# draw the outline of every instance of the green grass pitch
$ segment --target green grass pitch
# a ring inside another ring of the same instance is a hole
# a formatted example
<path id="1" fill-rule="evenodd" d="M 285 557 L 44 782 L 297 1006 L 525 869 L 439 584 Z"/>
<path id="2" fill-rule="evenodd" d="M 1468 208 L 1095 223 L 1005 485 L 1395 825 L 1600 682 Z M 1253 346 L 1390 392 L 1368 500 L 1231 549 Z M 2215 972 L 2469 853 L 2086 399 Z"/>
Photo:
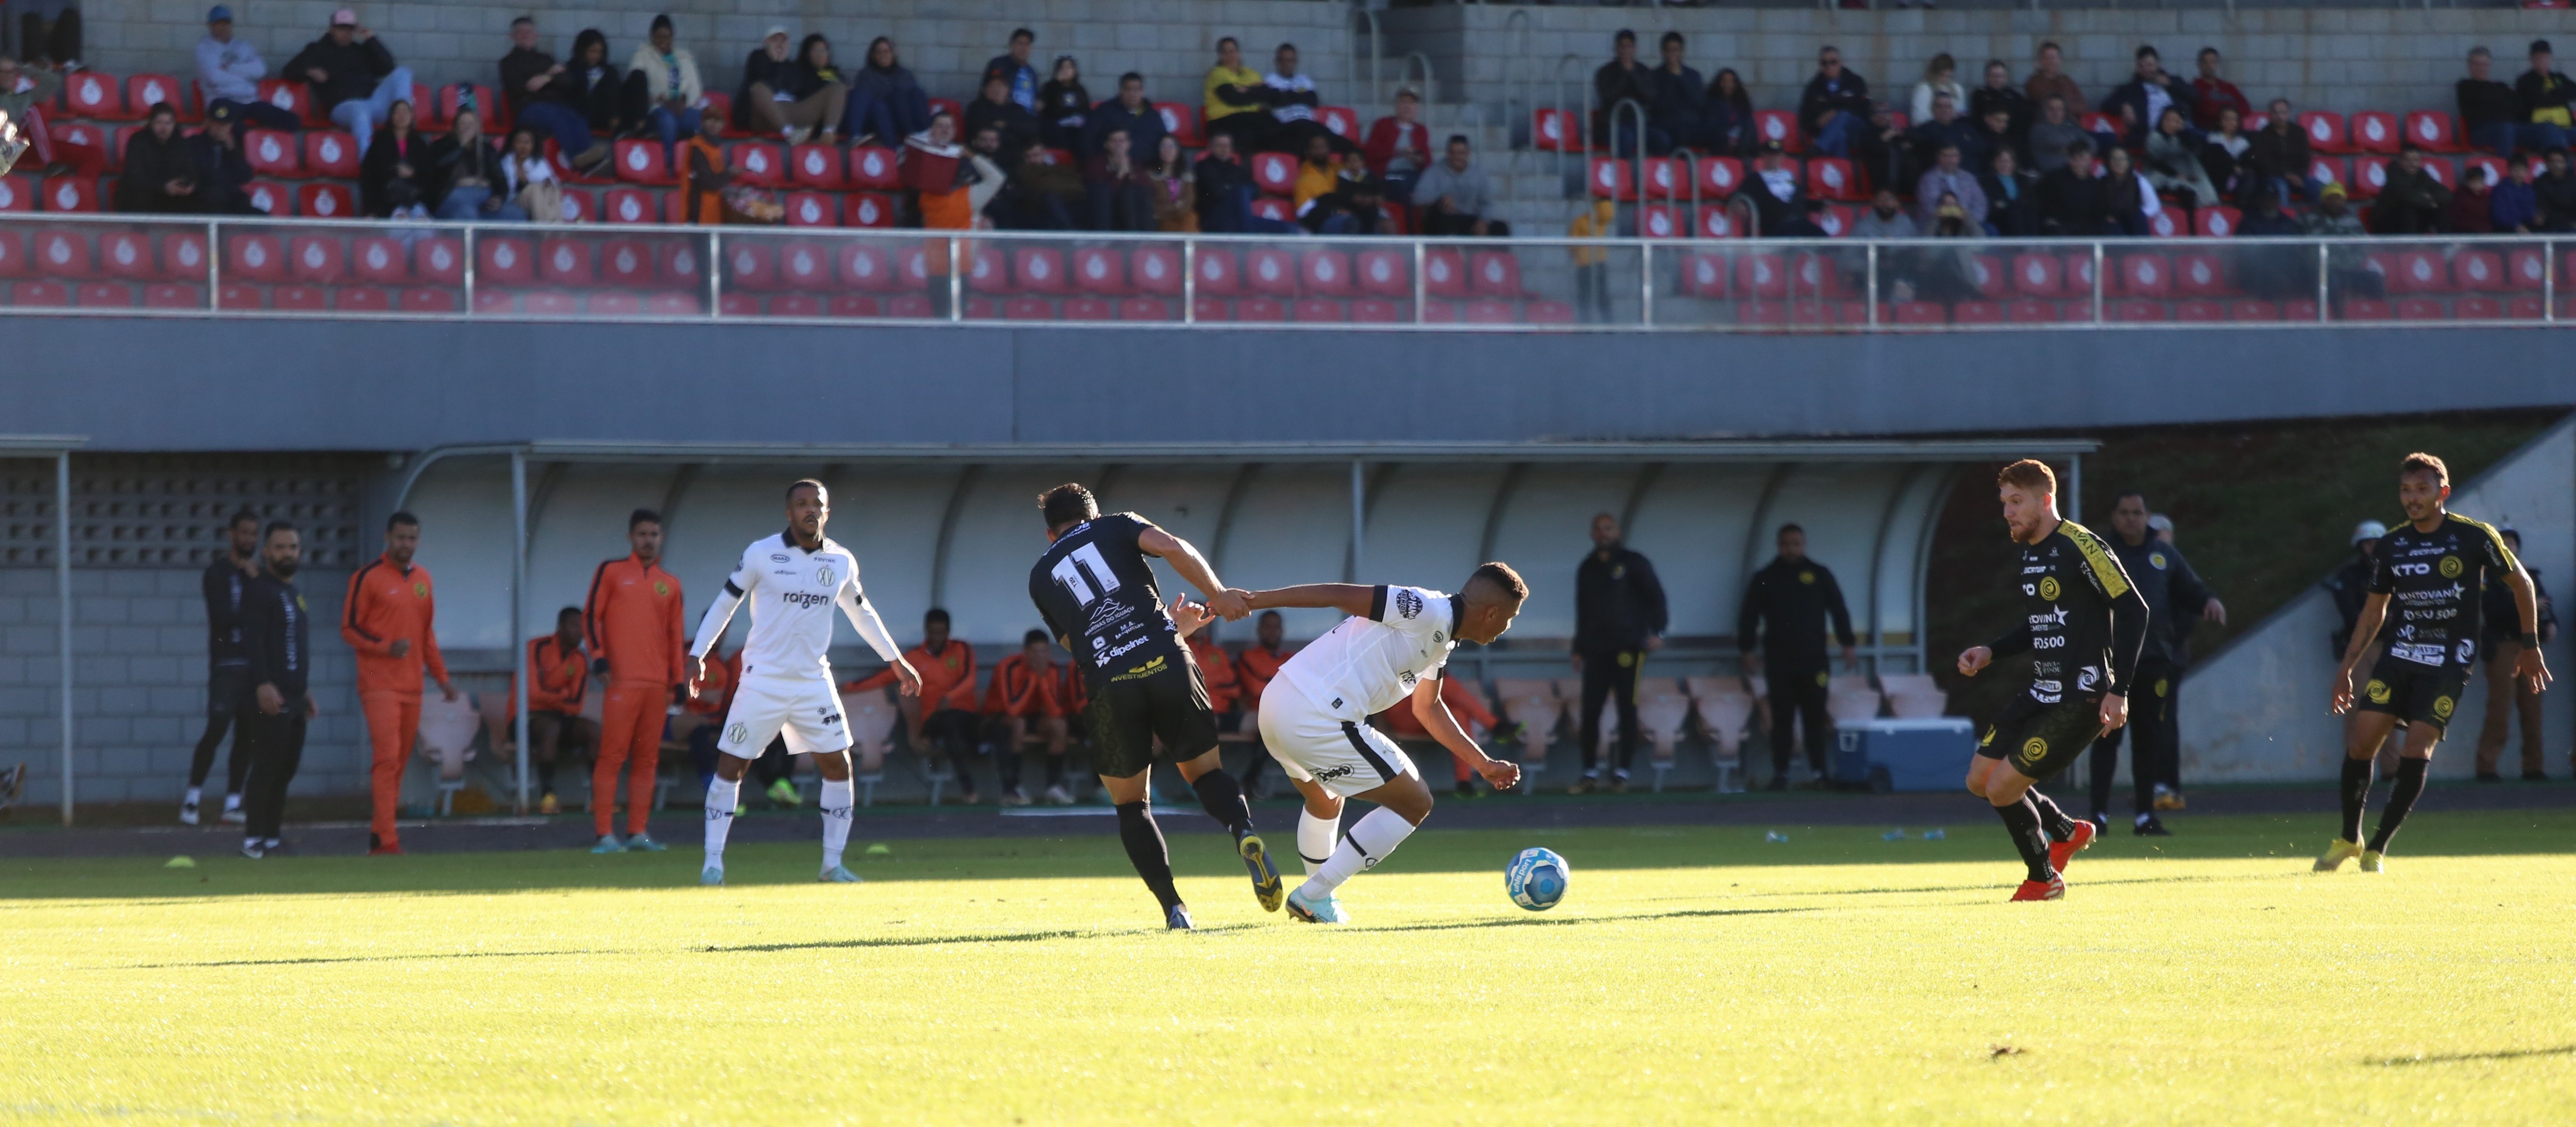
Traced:
<path id="1" fill-rule="evenodd" d="M 1064 838 L 892 842 L 890 856 L 852 856 L 863 886 L 814 885 L 812 845 L 740 847 L 730 888 L 695 887 L 696 852 L 596 858 L 580 853 L 246 860 L 203 856 L 192 870 L 145 860 L 0 861 L 0 1122 L 461 1124 L 1184 1123 L 2564 1123 L 2576 1121 L 2576 857 L 2566 853 L 2576 812 L 2426 813 L 2410 822 L 2384 875 L 2309 873 L 2328 828 L 2320 818 L 2193 818 L 2163 844 L 2113 834 L 2073 865 L 2068 901 L 2003 904 L 2019 874 L 1997 827 L 1965 798 L 1945 840 L 1884 840 L 1881 828 L 1684 829 L 1426 832 L 1344 890 L 1355 925 L 1331 930 L 1260 912 L 1218 837 L 1177 834 L 1173 849 L 1202 932 L 1166 935 L 1108 830 Z M 1567 902 L 1544 915 L 1514 908 L 1500 889 L 1504 861 L 1527 844 L 1558 848 L 1575 870 Z"/>

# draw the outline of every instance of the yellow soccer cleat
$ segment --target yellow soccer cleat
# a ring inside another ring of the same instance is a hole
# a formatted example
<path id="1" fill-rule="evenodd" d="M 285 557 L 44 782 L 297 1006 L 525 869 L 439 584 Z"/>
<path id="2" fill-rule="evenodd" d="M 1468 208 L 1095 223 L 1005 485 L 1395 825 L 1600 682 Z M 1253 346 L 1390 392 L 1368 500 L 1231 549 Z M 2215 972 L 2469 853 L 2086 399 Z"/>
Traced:
<path id="1" fill-rule="evenodd" d="M 2380 851 L 2364 849 L 2359 855 L 2359 871 L 2367 873 L 2384 873 L 2383 860 L 2384 854 Z"/>
<path id="2" fill-rule="evenodd" d="M 2318 857 L 2314 865 L 2314 872 L 2332 872 L 2338 870 L 2345 860 L 2363 856 L 2360 846 L 2354 842 L 2338 838 L 2331 844 L 2326 852 Z"/>

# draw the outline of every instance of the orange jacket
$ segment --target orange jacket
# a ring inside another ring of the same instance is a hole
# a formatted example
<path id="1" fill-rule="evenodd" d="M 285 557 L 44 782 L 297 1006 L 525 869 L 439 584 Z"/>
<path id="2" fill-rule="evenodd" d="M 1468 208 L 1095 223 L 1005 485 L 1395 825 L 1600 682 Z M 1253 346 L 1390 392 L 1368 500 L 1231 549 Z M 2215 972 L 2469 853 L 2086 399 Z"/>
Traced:
<path id="1" fill-rule="evenodd" d="M 1025 717 L 1050 717 L 1063 715 L 1056 699 L 1056 663 L 1049 659 L 1042 668 L 1033 669 L 1024 653 L 1015 652 L 995 665 L 983 709 L 986 714 Z"/>
<path id="2" fill-rule="evenodd" d="M 1061 714 L 1069 717 L 1082 715 L 1087 708 L 1088 700 L 1088 688 L 1085 676 L 1074 662 L 1070 661 L 1056 665 L 1055 698 Z"/>
<path id="3" fill-rule="evenodd" d="M 1488 732 L 1498 725 L 1497 719 L 1462 681 L 1455 678 L 1444 678 L 1441 683 L 1441 699 L 1461 725 L 1472 733 L 1479 724 Z M 1394 734 L 1408 738 L 1429 738 L 1429 731 L 1416 716 L 1408 698 L 1381 714 Z"/>
<path id="4" fill-rule="evenodd" d="M 642 683 L 668 687 L 686 682 L 683 597 L 680 581 L 656 563 L 645 563 L 632 556 L 603 562 L 596 570 L 585 608 L 587 645 L 594 659 L 608 661 L 611 683 Z"/>
<path id="5" fill-rule="evenodd" d="M 407 569 L 382 556 L 351 575 L 340 634 L 356 653 L 358 688 L 361 692 L 389 691 L 417 698 L 423 692 L 423 671 L 441 682 L 449 679 L 433 628 L 435 609 L 434 586 L 430 573 L 416 562 Z M 392 656 L 390 649 L 396 640 L 408 640 L 411 648 L 401 657 Z"/>
<path id="6" fill-rule="evenodd" d="M 1262 693 L 1284 663 L 1296 651 L 1284 649 L 1275 653 L 1256 644 L 1245 648 L 1237 658 L 1236 670 L 1240 692 L 1245 699 L 1257 705 Z"/>
<path id="7" fill-rule="evenodd" d="M 951 639 L 941 654 L 932 655 L 925 646 L 916 646 L 903 655 L 922 680 L 921 698 L 928 713 L 949 709 L 971 712 L 978 710 L 974 693 L 977 663 L 972 646 L 961 640 Z M 891 666 L 869 677 L 843 685 L 843 693 L 853 693 L 895 684 L 898 680 Z"/>
<path id="8" fill-rule="evenodd" d="M 704 665 L 705 676 L 694 683 L 698 694 L 688 699 L 687 707 L 690 711 L 703 715 L 723 715 L 729 708 L 733 688 L 740 678 L 740 650 L 732 655 L 720 657 L 711 653 Z"/>
<path id="9" fill-rule="evenodd" d="M 528 646 L 528 665 L 535 675 L 529 691 L 529 704 L 532 712 L 579 713 L 588 684 L 589 672 L 586 656 L 580 648 L 564 648 L 556 636 L 549 635 L 529 641 Z M 510 701 L 515 710 L 517 694 L 515 673 Z"/>
<path id="10" fill-rule="evenodd" d="M 1213 711 L 1220 716 L 1233 712 L 1242 693 L 1240 677 L 1232 659 L 1222 648 L 1206 638 L 1203 632 L 1190 637 L 1188 643 L 1201 669 L 1208 691 Z"/>
<path id="11" fill-rule="evenodd" d="M 681 189 L 683 202 L 682 223 L 717 226 L 723 222 L 723 207 L 718 186 L 700 186 L 698 173 L 702 166 L 711 181 L 726 182 L 727 158 L 723 149 L 705 140 L 702 134 L 689 138 L 679 149 Z"/>

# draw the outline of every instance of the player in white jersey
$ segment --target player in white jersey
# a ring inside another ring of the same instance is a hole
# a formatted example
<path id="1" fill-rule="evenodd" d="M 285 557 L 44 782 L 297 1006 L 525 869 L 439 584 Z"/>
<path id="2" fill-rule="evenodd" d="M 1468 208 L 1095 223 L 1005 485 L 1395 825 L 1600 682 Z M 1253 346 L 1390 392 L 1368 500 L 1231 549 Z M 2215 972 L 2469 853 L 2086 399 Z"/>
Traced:
<path id="1" fill-rule="evenodd" d="M 866 643 L 897 672 L 904 695 L 918 695 L 921 682 L 862 593 L 855 556 L 823 535 L 829 511 L 826 487 L 811 479 L 795 482 L 786 493 L 787 530 L 752 543 L 700 624 L 690 651 L 691 693 L 703 679 L 705 656 L 721 638 L 736 608 L 749 603 L 752 629 L 741 653 L 741 674 L 719 738 L 716 776 L 705 795 L 705 856 L 702 884 L 723 884 L 723 852 L 745 771 L 775 737 L 783 736 L 791 753 L 813 753 L 824 781 L 819 805 L 824 821 L 821 881 L 853 884 L 859 879 L 842 864 L 854 799 L 848 750 L 852 744 L 827 656 L 835 613 L 846 615 Z"/>
<path id="2" fill-rule="evenodd" d="M 1474 767 L 1497 790 L 1517 784 L 1519 768 L 1486 755 L 1441 702 L 1440 687 L 1449 655 L 1460 640 L 1489 644 L 1506 632 L 1529 594 L 1524 581 L 1505 563 L 1486 563 L 1455 596 L 1417 587 L 1315 584 L 1251 593 L 1246 604 L 1250 610 L 1297 607 L 1336 608 L 1351 616 L 1287 660 L 1263 693 L 1258 716 L 1263 741 L 1306 799 L 1297 837 L 1309 878 L 1285 898 L 1288 911 L 1306 922 L 1345 923 L 1335 890 L 1353 875 L 1382 861 L 1430 812 L 1434 799 L 1414 765 L 1395 742 L 1367 724 L 1367 718 L 1409 697 L 1415 714 L 1439 744 Z M 1378 805 L 1336 842 L 1343 801 L 1352 796 Z"/>

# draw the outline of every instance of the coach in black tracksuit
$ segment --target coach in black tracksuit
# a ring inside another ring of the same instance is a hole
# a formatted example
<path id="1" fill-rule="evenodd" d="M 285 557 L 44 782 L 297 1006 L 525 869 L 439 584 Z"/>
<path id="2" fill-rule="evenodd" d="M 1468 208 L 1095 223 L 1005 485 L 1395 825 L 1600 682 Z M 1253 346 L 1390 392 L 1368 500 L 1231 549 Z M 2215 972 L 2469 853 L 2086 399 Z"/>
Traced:
<path id="1" fill-rule="evenodd" d="M 2178 742 L 2175 729 L 2174 694 L 2181 676 L 2182 640 L 2215 598 L 2177 548 L 2155 536 L 2146 525 L 2148 514 L 2141 494 L 2125 494 L 2116 501 L 2112 516 L 2113 534 L 2106 540 L 2149 607 L 2149 621 L 2136 667 L 2128 725 L 2107 732 L 2094 743 L 2090 781 L 2093 810 L 2098 821 L 2107 813 L 2119 749 L 2126 733 L 2135 732 L 2131 756 L 2135 798 L 2133 829 L 2139 836 L 2166 836 L 2167 832 L 2153 813 L 2154 785 L 2177 777 Z"/>
<path id="2" fill-rule="evenodd" d="M 1600 714 L 1606 698 L 1616 703 L 1620 726 L 1619 745 L 1611 789 L 1623 790 L 1640 733 L 1635 701 L 1637 679 L 1647 652 L 1660 647 L 1668 619 L 1665 595 L 1648 558 L 1622 546 L 1617 518 L 1605 512 L 1594 517 L 1591 534 L 1596 547 L 1578 566 L 1574 663 L 1582 675 L 1582 699 L 1578 729 L 1585 775 L 1570 791 L 1584 794 L 1599 783 Z"/>
<path id="3" fill-rule="evenodd" d="M 300 535 L 292 524 L 278 520 L 265 528 L 262 540 L 262 573 L 252 582 L 240 609 L 240 626 L 254 704 L 241 715 L 242 736 L 250 751 L 251 764 L 246 782 L 244 854 L 256 860 L 278 845 L 285 794 L 299 765 L 308 721 L 319 711 L 308 690 L 310 662 L 309 613 L 292 579 L 300 561 Z"/>
<path id="4" fill-rule="evenodd" d="M 1831 571 L 1806 557 L 1803 529 L 1790 523 L 1776 533 L 1777 557 L 1752 577 L 1741 604 L 1736 635 L 1748 669 L 1758 649 L 1767 684 L 1773 766 L 1772 790 L 1785 789 L 1792 752 L 1792 718 L 1802 719 L 1809 760 L 1820 778 L 1827 773 L 1828 742 L 1833 728 L 1827 709 L 1830 657 L 1826 642 L 1828 617 L 1847 665 L 1856 665 L 1856 638 L 1845 599 Z"/>

